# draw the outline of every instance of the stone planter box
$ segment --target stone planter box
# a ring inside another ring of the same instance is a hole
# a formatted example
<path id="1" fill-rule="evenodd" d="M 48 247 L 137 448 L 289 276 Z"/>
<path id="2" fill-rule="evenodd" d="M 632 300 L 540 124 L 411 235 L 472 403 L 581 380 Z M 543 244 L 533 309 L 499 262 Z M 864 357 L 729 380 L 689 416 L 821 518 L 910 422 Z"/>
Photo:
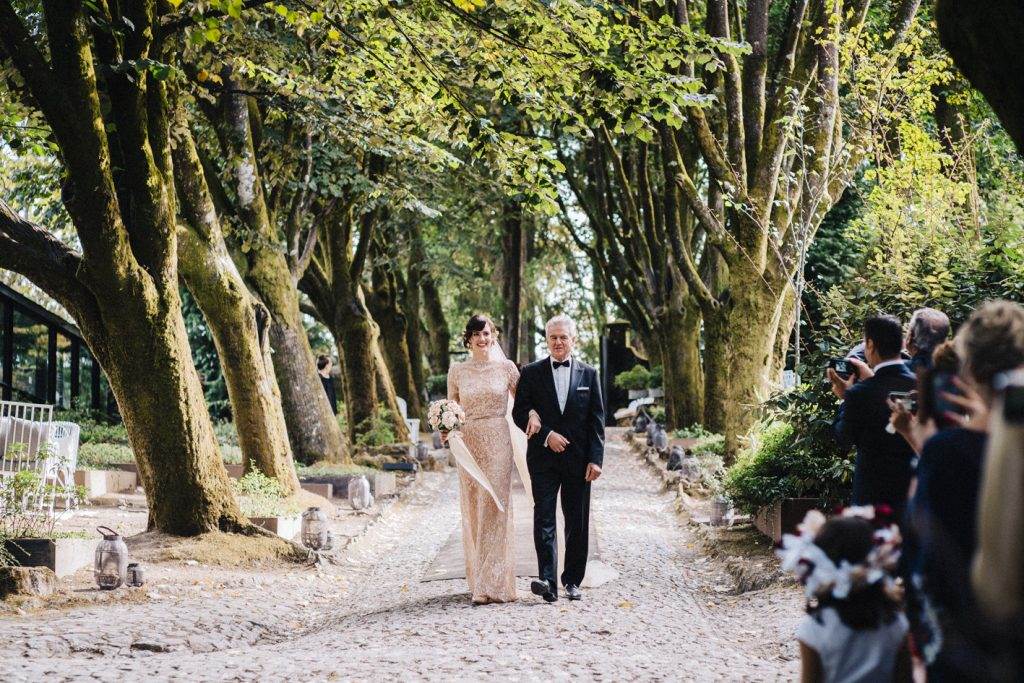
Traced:
<path id="1" fill-rule="evenodd" d="M 648 396 L 652 398 L 663 398 L 665 394 L 663 388 L 653 388 L 648 390 Z"/>
<path id="2" fill-rule="evenodd" d="M 309 485 L 322 485 L 327 484 L 332 486 L 332 494 L 340 498 L 347 499 L 348 495 L 348 483 L 355 476 L 366 476 L 370 484 L 371 491 L 375 497 L 395 495 L 397 488 L 397 478 L 393 472 L 376 472 L 364 475 L 342 475 L 304 478 L 301 482 L 302 488 L 318 493 L 320 492 L 308 488 Z"/>
<path id="3" fill-rule="evenodd" d="M 328 499 L 332 498 L 334 485 L 329 482 L 322 483 L 316 482 L 301 482 L 301 489 Z"/>
<path id="4" fill-rule="evenodd" d="M 776 542 L 781 541 L 782 534 L 795 533 L 797 525 L 801 523 L 807 512 L 818 507 L 818 498 L 789 498 L 777 502 L 758 511 L 753 520 L 755 527 L 764 534 Z"/>
<path id="5" fill-rule="evenodd" d="M 633 400 L 648 397 L 648 389 L 629 389 L 628 392 L 628 399 Z"/>
<path id="6" fill-rule="evenodd" d="M 25 567 L 49 567 L 59 578 L 69 576 L 83 567 L 93 566 L 98 539 L 61 538 L 57 539 L 34 538 L 29 539 L 5 540 L 4 547 L 13 555 L 15 564 Z"/>
<path id="7" fill-rule="evenodd" d="M 301 516 L 297 515 L 289 516 L 263 517 L 251 517 L 250 520 L 254 525 L 261 527 L 288 540 L 294 539 L 301 532 Z"/>
<path id="8" fill-rule="evenodd" d="M 134 493 L 138 484 L 137 473 L 118 469 L 112 470 L 76 470 L 74 477 L 75 485 L 85 488 L 86 498 L 90 499 L 110 493 Z"/>

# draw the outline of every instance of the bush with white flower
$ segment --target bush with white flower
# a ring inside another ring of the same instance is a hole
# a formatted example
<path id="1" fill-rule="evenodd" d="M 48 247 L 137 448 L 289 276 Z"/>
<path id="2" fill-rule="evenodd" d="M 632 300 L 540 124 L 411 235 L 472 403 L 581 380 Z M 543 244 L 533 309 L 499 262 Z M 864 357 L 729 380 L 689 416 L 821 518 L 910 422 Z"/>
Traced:
<path id="1" fill-rule="evenodd" d="M 428 422 L 433 430 L 443 432 L 449 432 L 459 429 L 465 421 L 465 414 L 461 406 L 455 401 L 448 399 L 443 399 L 432 402 L 428 409 Z"/>

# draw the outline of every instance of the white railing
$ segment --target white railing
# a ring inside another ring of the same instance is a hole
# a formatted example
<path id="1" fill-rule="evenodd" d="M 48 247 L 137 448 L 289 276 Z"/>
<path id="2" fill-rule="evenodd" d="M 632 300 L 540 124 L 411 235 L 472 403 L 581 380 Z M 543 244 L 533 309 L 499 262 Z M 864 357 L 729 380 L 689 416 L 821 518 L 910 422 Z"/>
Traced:
<path id="1" fill-rule="evenodd" d="M 34 472 L 39 478 L 39 485 L 27 504 L 41 512 L 52 514 L 56 495 L 62 495 L 67 509 L 74 501 L 74 472 L 77 464 L 80 429 L 77 424 L 66 422 L 53 422 L 53 405 L 0 401 L 0 477 L 11 477 L 20 472 Z"/>

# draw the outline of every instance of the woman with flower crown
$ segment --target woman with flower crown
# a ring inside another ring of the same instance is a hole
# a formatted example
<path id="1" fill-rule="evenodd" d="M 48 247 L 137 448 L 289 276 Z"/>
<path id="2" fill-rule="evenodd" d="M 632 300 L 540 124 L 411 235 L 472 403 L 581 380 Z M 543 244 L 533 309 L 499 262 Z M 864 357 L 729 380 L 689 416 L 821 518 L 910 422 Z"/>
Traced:
<path id="1" fill-rule="evenodd" d="M 899 558 L 900 540 L 899 529 L 869 507 L 849 508 L 841 516 L 828 520 L 818 511 L 809 512 L 796 535 L 786 535 L 778 552 L 784 569 L 795 573 L 803 586 L 808 599 L 807 614 L 797 629 L 802 663 L 802 681 L 846 683 L 913 680 L 908 638 L 908 622 L 900 608 L 900 596 L 892 576 Z"/>
<path id="2" fill-rule="evenodd" d="M 516 438 L 525 441 L 525 435 L 507 418 L 519 379 L 518 367 L 500 352 L 495 324 L 485 315 L 473 315 L 468 322 L 463 335 L 463 343 L 470 353 L 468 360 L 451 366 L 448 376 L 448 400 L 459 403 L 465 416 L 452 445 L 453 452 L 457 446 L 470 461 L 459 467 L 463 539 L 467 579 L 474 605 L 516 601 L 513 525 L 511 491 L 513 467 L 517 464 L 513 445 Z M 525 458 L 525 442 L 521 448 Z M 520 476 L 528 476 L 522 468 Z"/>

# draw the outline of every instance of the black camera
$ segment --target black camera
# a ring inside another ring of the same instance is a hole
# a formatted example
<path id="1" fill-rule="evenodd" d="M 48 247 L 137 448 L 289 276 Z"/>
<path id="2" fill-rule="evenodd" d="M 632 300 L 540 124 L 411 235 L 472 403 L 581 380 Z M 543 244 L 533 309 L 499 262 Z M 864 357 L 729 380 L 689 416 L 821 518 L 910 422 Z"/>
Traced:
<path id="1" fill-rule="evenodd" d="M 854 365 L 846 358 L 831 358 L 828 364 L 828 368 L 832 369 L 844 380 L 855 374 L 856 372 Z"/>

